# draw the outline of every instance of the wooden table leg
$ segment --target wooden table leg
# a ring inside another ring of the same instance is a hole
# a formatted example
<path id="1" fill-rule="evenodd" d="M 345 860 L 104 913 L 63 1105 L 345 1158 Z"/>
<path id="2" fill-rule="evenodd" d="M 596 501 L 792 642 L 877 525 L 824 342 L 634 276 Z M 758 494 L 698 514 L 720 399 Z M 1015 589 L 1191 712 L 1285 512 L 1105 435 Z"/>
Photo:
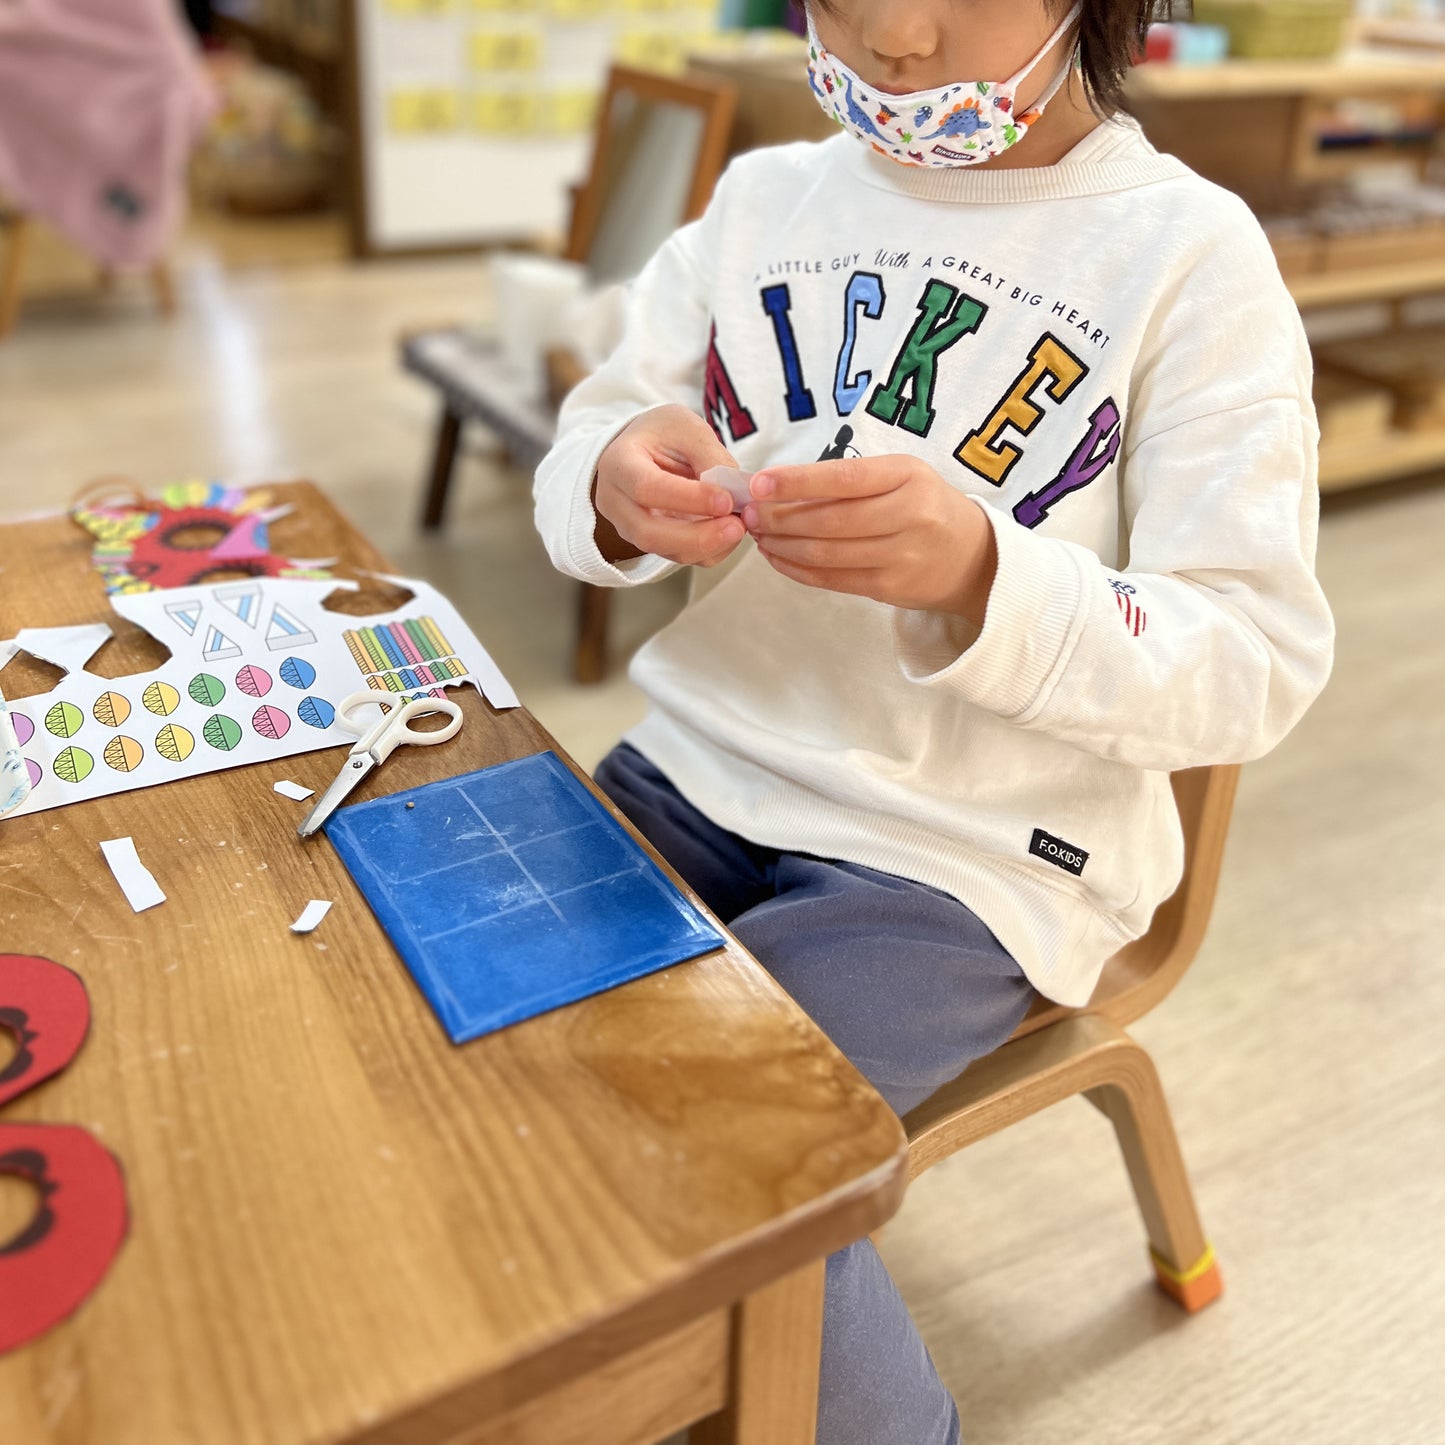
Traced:
<path id="1" fill-rule="evenodd" d="M 607 664 L 607 635 L 611 596 L 611 589 L 583 582 L 579 584 L 577 639 L 574 657 L 574 677 L 580 683 L 588 684 L 600 682 L 605 675 Z"/>
<path id="2" fill-rule="evenodd" d="M 437 434 L 422 516 L 422 528 L 433 531 L 442 523 L 460 437 L 462 418 L 448 406 L 444 406 Z"/>
<path id="3" fill-rule="evenodd" d="M 0 339 L 12 329 L 18 313 L 20 296 L 20 277 L 29 238 L 29 220 L 23 215 L 9 217 L 8 233 L 3 254 L 0 258 Z"/>
<path id="4" fill-rule="evenodd" d="M 815 1440 L 826 1262 L 821 1260 L 743 1299 L 733 1310 L 728 1404 L 722 1411 L 691 1426 L 689 1445 L 812 1445 Z"/>

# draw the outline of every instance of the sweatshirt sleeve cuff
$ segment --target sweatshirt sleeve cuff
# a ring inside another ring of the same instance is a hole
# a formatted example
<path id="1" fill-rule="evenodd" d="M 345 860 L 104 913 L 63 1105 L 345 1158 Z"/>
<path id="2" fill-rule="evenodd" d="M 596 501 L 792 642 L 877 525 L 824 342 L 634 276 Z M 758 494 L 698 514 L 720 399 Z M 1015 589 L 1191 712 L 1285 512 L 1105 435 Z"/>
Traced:
<path id="1" fill-rule="evenodd" d="M 567 551 L 577 576 L 596 585 L 611 587 L 640 585 L 651 582 L 678 570 L 679 564 L 651 553 L 613 563 L 603 557 L 594 538 L 598 518 L 591 499 L 593 480 L 599 459 L 608 445 L 634 418 L 635 413 L 611 428 L 605 430 L 594 443 L 582 465 L 583 484 L 575 490 L 567 528 Z"/>
<path id="2" fill-rule="evenodd" d="M 997 567 L 981 629 L 959 617 L 935 612 L 895 610 L 893 623 L 895 655 L 905 677 L 922 686 L 947 686 L 1002 718 L 1024 721 L 1041 707 L 1078 635 L 1084 583 L 1072 548 L 1032 533 L 1003 511 L 971 495 L 993 527 L 997 552 Z"/>

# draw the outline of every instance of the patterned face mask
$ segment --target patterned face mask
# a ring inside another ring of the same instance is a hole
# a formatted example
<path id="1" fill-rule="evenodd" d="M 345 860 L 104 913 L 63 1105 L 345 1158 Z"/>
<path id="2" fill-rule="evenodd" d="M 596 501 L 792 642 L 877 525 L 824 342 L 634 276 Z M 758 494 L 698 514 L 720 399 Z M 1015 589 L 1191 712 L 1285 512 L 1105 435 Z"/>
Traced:
<path id="1" fill-rule="evenodd" d="M 848 131 L 902 164 L 942 167 L 967 166 L 990 159 L 1020 141 L 1067 79 L 1072 61 L 1068 61 L 1028 112 L 1015 114 L 1015 101 L 1018 87 L 1080 15 L 1083 0 L 1079 0 L 1040 50 L 1015 75 L 1004 81 L 957 82 L 941 88 L 898 95 L 879 93 L 825 49 L 817 37 L 810 10 L 807 21 L 809 83 L 820 105 Z"/>

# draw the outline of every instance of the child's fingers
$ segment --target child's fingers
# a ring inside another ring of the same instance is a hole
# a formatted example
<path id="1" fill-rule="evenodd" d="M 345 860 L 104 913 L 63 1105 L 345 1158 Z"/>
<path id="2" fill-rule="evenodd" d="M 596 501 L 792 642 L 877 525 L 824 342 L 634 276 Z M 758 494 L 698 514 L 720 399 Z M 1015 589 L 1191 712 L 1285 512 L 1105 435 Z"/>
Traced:
<path id="1" fill-rule="evenodd" d="M 897 545 L 893 538 L 843 538 L 831 539 L 783 537 L 762 537 L 758 543 L 759 548 L 770 560 L 779 560 L 815 571 L 882 569 L 897 560 Z"/>
<path id="2" fill-rule="evenodd" d="M 690 517 L 710 517 L 725 516 L 732 511 L 733 501 L 724 489 L 649 466 L 634 474 L 627 495 L 638 507 Z"/>
<path id="3" fill-rule="evenodd" d="M 754 474 L 750 481 L 753 499 L 777 502 L 856 498 L 890 492 L 903 485 L 909 478 L 912 459 L 898 453 L 875 457 L 852 457 L 787 466 L 770 466 Z"/>
<path id="4" fill-rule="evenodd" d="M 805 537 L 885 537 L 895 535 L 903 529 L 898 500 L 891 492 L 854 499 L 796 503 L 752 502 L 743 510 L 743 518 L 750 530 L 768 536 L 781 535 Z"/>
<path id="5" fill-rule="evenodd" d="M 691 565 L 735 545 L 745 533 L 741 520 L 731 515 L 710 519 L 682 520 L 661 516 L 623 499 L 623 516 L 617 520 L 618 529 L 627 540 L 646 551 L 684 565 Z"/>

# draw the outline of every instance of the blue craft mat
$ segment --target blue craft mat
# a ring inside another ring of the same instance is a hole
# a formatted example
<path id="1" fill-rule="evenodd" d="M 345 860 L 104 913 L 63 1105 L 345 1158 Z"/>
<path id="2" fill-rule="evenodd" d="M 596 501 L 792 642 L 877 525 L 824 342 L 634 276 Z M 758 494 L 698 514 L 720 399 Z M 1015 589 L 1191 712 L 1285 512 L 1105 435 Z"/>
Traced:
<path id="1" fill-rule="evenodd" d="M 724 940 L 557 756 L 549 751 L 337 810 L 324 829 L 454 1043 L 459 1043 L 719 947 Z"/>

